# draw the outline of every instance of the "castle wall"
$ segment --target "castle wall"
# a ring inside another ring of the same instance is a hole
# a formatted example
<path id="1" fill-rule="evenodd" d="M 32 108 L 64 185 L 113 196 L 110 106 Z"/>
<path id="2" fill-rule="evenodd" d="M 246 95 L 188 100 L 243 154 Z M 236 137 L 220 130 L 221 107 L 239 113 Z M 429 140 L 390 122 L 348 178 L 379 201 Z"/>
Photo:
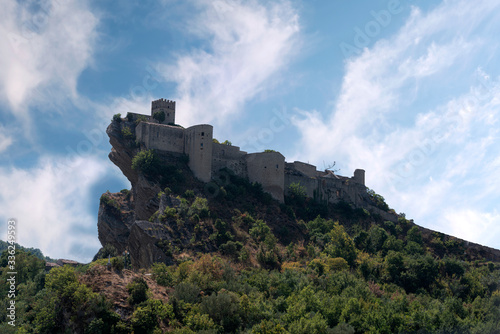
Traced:
<path id="1" fill-rule="evenodd" d="M 316 166 L 302 162 L 298 161 L 294 161 L 293 163 L 293 167 L 305 175 L 309 177 L 315 177 L 317 173 L 316 168 Z"/>
<path id="2" fill-rule="evenodd" d="M 366 187 L 362 184 L 356 182 L 351 178 L 337 176 L 331 173 L 327 173 L 322 176 L 312 178 L 294 173 L 286 173 L 284 179 L 284 184 L 285 194 L 288 195 L 289 191 L 289 186 L 293 183 L 298 183 L 306 189 L 306 196 L 320 200 L 326 200 L 331 203 L 337 203 L 340 199 L 357 206 L 363 205 L 363 195 L 366 194 Z"/>
<path id="3" fill-rule="evenodd" d="M 136 139 L 142 142 L 149 149 L 154 149 L 171 152 L 180 153 L 184 153 L 184 129 L 179 127 L 160 124 L 145 122 L 140 122 L 136 127 Z"/>
<path id="4" fill-rule="evenodd" d="M 305 176 L 302 176 L 288 173 L 284 175 L 284 192 L 287 196 L 289 193 L 289 186 L 293 183 L 298 183 L 305 188 L 307 197 L 314 197 L 314 192 L 318 187 L 318 179 Z"/>
<path id="5" fill-rule="evenodd" d="M 248 177 L 247 168 L 245 156 L 248 152 L 240 151 L 240 147 L 228 145 L 213 143 L 212 148 L 212 173 L 217 173 L 223 168 L 227 168 L 233 171 L 237 175 L 245 178 Z"/>
<path id="6" fill-rule="evenodd" d="M 320 179 L 320 188 L 319 192 L 323 197 L 323 199 L 328 199 L 328 201 L 334 203 L 339 200 L 343 200 L 349 203 L 357 205 L 359 201 L 357 194 L 358 194 L 358 184 L 347 178 L 341 178 L 331 177 L 327 178 L 325 177 Z"/>
<path id="7" fill-rule="evenodd" d="M 271 194 L 273 198 L 283 202 L 285 193 L 288 194 L 290 184 L 298 183 L 306 189 L 306 196 L 320 200 L 327 200 L 332 203 L 343 200 L 358 206 L 363 205 L 363 200 L 366 196 L 365 177 L 365 171 L 361 169 L 354 170 L 354 176 L 350 178 L 336 175 L 331 171 L 319 172 L 314 165 L 298 161 L 291 163 L 286 163 L 283 155 L 278 152 L 265 152 L 248 154 L 236 146 L 213 143 L 213 126 L 206 124 L 193 126 L 186 129 L 165 124 L 158 124 L 150 115 L 147 120 L 139 123 L 136 127 L 136 138 L 149 149 L 178 154 L 187 154 L 189 158 L 189 166 L 195 176 L 203 182 L 209 182 L 212 176 L 219 172 L 223 168 L 227 168 L 233 171 L 236 175 L 247 178 L 252 182 L 259 182 L 265 191 Z M 152 102 L 152 115 L 157 111 L 164 111 L 167 119 L 162 123 L 175 123 L 175 101 L 161 99 Z"/>
<path id="8" fill-rule="evenodd" d="M 264 152 L 260 153 L 254 153 L 245 155 L 248 172 L 248 177 L 250 182 L 257 182 L 262 184 L 263 190 L 271 194 L 273 198 L 274 198 L 281 202 L 284 202 L 284 156 L 278 152 Z"/>
<path id="9" fill-rule="evenodd" d="M 184 143 L 185 153 L 189 155 L 189 167 L 197 178 L 204 182 L 209 182 L 211 179 L 212 166 L 213 128 L 211 125 L 203 124 L 190 127 L 185 130 L 185 134 Z"/>

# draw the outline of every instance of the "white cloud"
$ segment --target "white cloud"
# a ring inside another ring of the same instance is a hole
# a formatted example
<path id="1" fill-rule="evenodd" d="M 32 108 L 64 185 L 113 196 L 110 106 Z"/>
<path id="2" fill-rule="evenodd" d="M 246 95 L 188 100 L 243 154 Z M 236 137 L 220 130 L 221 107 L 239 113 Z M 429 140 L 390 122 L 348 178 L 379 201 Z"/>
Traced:
<path id="1" fill-rule="evenodd" d="M 17 117 L 28 120 L 28 109 L 35 102 L 39 102 L 42 108 L 48 104 L 56 103 L 69 97 L 73 99 L 76 95 L 76 88 L 78 76 L 91 60 L 96 33 L 97 17 L 89 10 L 84 2 L 74 0 L 66 1 L 50 0 L 40 2 L 38 7 L 30 2 L 21 2 L 14 0 L 3 0 L 0 15 L 0 98 L 5 100 Z"/>
<path id="2" fill-rule="evenodd" d="M 245 102 L 272 87 L 271 78 L 282 70 L 298 46 L 298 37 L 299 27 L 297 14 L 288 1 L 282 1 L 265 5 L 255 1 L 246 2 L 240 1 L 202 1 L 196 6 L 198 11 L 187 25 L 191 34 L 209 40 L 209 44 L 185 54 L 179 55 L 174 65 L 159 63 L 158 68 L 166 80 L 175 82 L 177 86 L 177 103 L 184 112 L 178 116 L 182 124 L 209 122 L 224 122 L 226 118 L 237 113 Z"/>
<path id="3" fill-rule="evenodd" d="M 144 94 L 136 96 L 132 94 L 127 97 L 116 97 L 112 99 L 107 103 L 96 103 L 90 102 L 91 108 L 97 111 L 98 121 L 96 128 L 101 129 L 104 133 L 114 114 L 120 113 L 122 118 L 126 117 L 127 113 L 150 114 L 151 110 L 151 101 L 153 100 L 153 96 L 149 92 L 145 92 Z"/>
<path id="4" fill-rule="evenodd" d="M 414 9 L 406 25 L 394 36 L 388 40 L 381 40 L 371 49 L 365 49 L 362 55 L 348 60 L 340 94 L 332 114 L 322 116 L 316 112 L 310 114 L 304 119 L 295 118 L 295 124 L 303 133 L 304 143 L 307 147 L 303 153 L 310 152 L 310 159 L 318 159 L 325 153 L 331 151 L 331 147 L 341 145 L 340 150 L 351 150 L 345 143 L 363 131 L 363 137 L 380 135 L 375 132 L 383 126 L 390 130 L 396 130 L 390 120 L 385 118 L 385 114 L 403 112 L 398 110 L 407 106 L 407 99 L 412 97 L 404 90 L 407 85 L 419 85 L 419 79 L 435 76 L 470 56 L 480 44 L 476 39 L 466 40 L 464 34 L 477 25 L 496 5 L 492 2 L 483 3 L 479 6 L 466 2 L 448 1 L 424 17 L 418 9 Z M 436 39 L 444 39 L 442 43 L 436 43 Z M 468 25 L 462 24 L 466 18 Z M 449 39 L 444 37 L 452 33 Z M 310 151 L 310 147 L 316 148 Z"/>
<path id="5" fill-rule="evenodd" d="M 12 143 L 13 141 L 12 137 L 6 135 L 2 133 L 0 133 L 0 153 L 1 153 L 7 149 Z M 2 128 L 0 125 L 0 130 L 2 130 Z"/>
<path id="6" fill-rule="evenodd" d="M 378 41 L 371 49 L 365 49 L 361 55 L 347 60 L 341 90 L 333 111 L 323 114 L 317 111 L 305 112 L 302 117 L 294 117 L 293 121 L 302 136 L 301 149 L 296 156 L 319 165 L 320 161 L 334 154 L 333 159 L 350 169 L 341 173 L 347 175 L 356 168 L 365 168 L 367 185 L 383 195 L 397 211 L 404 211 L 419 224 L 432 228 L 438 226 L 436 221 L 455 211 L 467 210 L 478 213 L 467 217 L 471 219 L 482 219 L 487 226 L 493 224 L 497 216 L 477 208 L 489 196 L 499 198 L 498 191 L 486 185 L 486 165 L 491 170 L 492 163 L 486 164 L 494 148 L 499 146 L 496 124 L 500 111 L 498 107 L 500 84 L 491 81 L 480 69 L 477 73 L 480 83 L 465 85 L 453 96 L 443 96 L 451 91 L 440 85 L 453 84 L 453 78 L 470 80 L 470 76 L 479 65 L 476 57 L 490 43 L 481 37 L 482 24 L 498 24 L 498 2 L 486 1 L 479 4 L 462 1 L 446 1 L 425 15 L 415 8 L 404 26 L 392 38 Z M 439 102 L 427 102 L 429 95 L 421 94 L 421 89 Z M 480 235 L 482 242 L 493 242 Z M 443 232 L 456 233 L 448 227 Z M 446 224 L 453 224 L 452 219 L 446 219 Z M 432 95 L 432 90 L 443 93 Z M 417 111 L 419 105 L 426 106 Z"/>
<path id="7" fill-rule="evenodd" d="M 471 209 L 456 210 L 454 207 L 451 211 L 445 211 L 443 217 L 443 224 L 448 231 L 448 233 L 459 238 L 469 241 L 482 244 L 494 245 L 498 246 L 496 238 L 500 235 L 500 215 L 496 212 L 483 212 Z"/>
<path id="8" fill-rule="evenodd" d="M 96 253 L 100 246 L 95 227 L 97 223 L 95 217 L 89 213 L 89 202 L 91 198 L 91 189 L 105 174 L 107 166 L 103 162 L 91 157 L 79 157 L 70 160 L 59 158 L 45 159 L 36 167 L 30 169 L 0 168 L 0 218 L 6 222 L 8 218 L 16 218 L 18 222 L 17 242 L 24 246 L 39 248 L 47 255 L 56 258 L 68 258 L 80 261 L 89 261 L 91 256 Z M 1 234 L 5 241 L 6 230 Z"/>

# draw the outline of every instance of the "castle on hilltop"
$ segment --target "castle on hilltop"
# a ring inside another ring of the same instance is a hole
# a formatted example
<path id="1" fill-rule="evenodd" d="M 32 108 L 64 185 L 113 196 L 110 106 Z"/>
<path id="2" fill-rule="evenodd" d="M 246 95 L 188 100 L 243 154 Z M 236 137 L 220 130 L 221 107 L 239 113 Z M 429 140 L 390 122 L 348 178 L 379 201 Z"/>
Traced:
<path id="1" fill-rule="evenodd" d="M 229 169 L 239 176 L 246 178 L 251 182 L 257 182 L 261 184 L 264 190 L 280 202 L 284 202 L 284 196 L 293 182 L 305 187 L 308 196 L 323 199 L 333 203 L 343 200 L 356 206 L 361 206 L 366 196 L 365 177 L 365 171 L 361 169 L 355 169 L 353 178 L 340 176 L 329 170 L 317 171 L 315 166 L 302 162 L 296 161 L 289 163 L 285 161 L 285 157 L 279 152 L 270 152 L 248 153 L 235 146 L 217 143 L 213 139 L 213 126 L 208 124 L 202 124 L 184 128 L 175 124 L 175 101 L 160 99 L 152 102 L 151 116 L 140 115 L 147 119 L 136 126 L 136 138 L 143 147 L 167 153 L 182 154 L 189 156 L 189 166 L 195 176 L 200 180 L 208 183 L 225 168 Z"/>

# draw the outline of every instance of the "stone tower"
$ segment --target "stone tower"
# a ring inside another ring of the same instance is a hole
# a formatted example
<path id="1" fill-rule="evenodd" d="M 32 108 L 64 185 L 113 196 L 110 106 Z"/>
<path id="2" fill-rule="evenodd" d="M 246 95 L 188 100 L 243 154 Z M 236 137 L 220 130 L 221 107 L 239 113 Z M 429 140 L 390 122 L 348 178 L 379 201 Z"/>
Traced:
<path id="1" fill-rule="evenodd" d="M 354 172 L 354 178 L 353 176 L 354 181 L 360 184 L 365 185 L 365 170 L 361 169 L 356 169 Z"/>
<path id="2" fill-rule="evenodd" d="M 167 100 L 163 99 L 152 101 L 151 113 L 151 117 L 153 117 L 154 113 L 158 111 L 162 111 L 165 115 L 165 120 L 160 124 L 175 124 L 175 101 Z"/>
<path id="3" fill-rule="evenodd" d="M 185 129 L 184 140 L 184 151 L 189 157 L 189 167 L 197 178 L 205 182 L 210 182 L 211 178 L 213 140 L 213 129 L 212 125 L 204 124 L 196 125 Z"/>

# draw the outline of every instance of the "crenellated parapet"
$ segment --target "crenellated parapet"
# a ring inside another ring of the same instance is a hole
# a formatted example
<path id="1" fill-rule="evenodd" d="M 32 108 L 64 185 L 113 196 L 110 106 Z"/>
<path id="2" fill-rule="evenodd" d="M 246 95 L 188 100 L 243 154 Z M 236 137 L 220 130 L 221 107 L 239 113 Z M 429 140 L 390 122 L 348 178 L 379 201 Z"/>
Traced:
<path id="1" fill-rule="evenodd" d="M 151 102 L 153 103 L 152 104 L 152 110 L 159 109 L 159 108 L 170 109 L 175 110 L 175 106 L 176 102 L 171 100 L 167 100 L 162 98 Z"/>

